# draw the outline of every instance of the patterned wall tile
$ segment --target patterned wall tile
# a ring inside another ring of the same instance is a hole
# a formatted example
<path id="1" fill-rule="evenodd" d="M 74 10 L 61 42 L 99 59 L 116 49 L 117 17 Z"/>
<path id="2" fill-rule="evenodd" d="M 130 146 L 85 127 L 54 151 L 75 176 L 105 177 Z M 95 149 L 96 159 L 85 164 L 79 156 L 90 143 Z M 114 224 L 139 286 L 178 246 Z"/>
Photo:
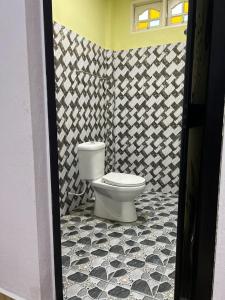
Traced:
<path id="1" fill-rule="evenodd" d="M 179 167 L 180 139 L 181 126 L 185 56 L 185 44 L 176 44 L 174 45 L 169 45 L 125 51 L 119 51 L 114 54 L 115 99 L 115 116 L 114 120 L 115 132 L 115 169 L 120 172 L 135 173 L 145 177 L 150 188 L 154 191 L 161 191 L 167 193 L 178 193 Z"/>
<path id="2" fill-rule="evenodd" d="M 60 201 L 62 214 L 66 214 L 80 204 L 80 202 L 92 196 L 92 191 L 89 185 L 84 197 L 72 198 L 67 196 L 68 192 L 74 191 L 79 193 L 82 189 L 79 177 L 77 153 L 77 147 L 78 143 L 90 140 L 102 141 L 106 142 L 106 173 L 115 170 L 121 172 L 134 173 L 145 177 L 150 188 L 154 191 L 173 193 L 178 193 L 180 139 L 184 74 L 185 44 L 167 45 L 122 51 L 113 51 L 105 50 L 61 25 L 54 23 L 54 44 L 56 87 L 57 115 L 59 161 Z"/>
<path id="3" fill-rule="evenodd" d="M 54 46 L 55 64 L 56 86 L 57 118 L 59 162 L 59 172 L 60 194 L 61 213 L 65 214 L 72 210 L 84 200 L 92 196 L 92 191 L 89 185 L 84 197 L 68 197 L 68 192 L 80 193 L 83 187 L 79 177 L 77 150 L 77 144 L 91 140 L 102 141 L 106 142 L 108 156 L 111 157 L 108 141 L 112 141 L 112 132 L 111 127 L 112 123 L 106 120 L 112 120 L 112 110 L 113 106 L 111 93 L 113 89 L 111 82 L 106 79 L 107 54 L 105 50 L 90 42 L 60 25 L 56 23 L 54 25 Z M 108 172 L 111 169 L 106 164 Z M 109 139 L 105 140 L 108 135 Z"/>

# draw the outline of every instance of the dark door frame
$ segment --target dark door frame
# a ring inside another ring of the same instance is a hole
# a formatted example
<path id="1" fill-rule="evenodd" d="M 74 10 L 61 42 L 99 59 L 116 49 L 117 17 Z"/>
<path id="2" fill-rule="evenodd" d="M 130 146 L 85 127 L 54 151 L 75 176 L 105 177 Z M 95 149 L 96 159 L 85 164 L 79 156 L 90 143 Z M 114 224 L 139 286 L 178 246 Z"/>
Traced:
<path id="1" fill-rule="evenodd" d="M 52 201 L 52 209 L 53 231 L 54 258 L 55 274 L 55 291 L 57 300 L 63 300 L 62 268 L 61 251 L 60 207 L 59 196 L 59 188 L 58 153 L 57 130 L 56 100 L 55 95 L 55 81 L 54 58 L 53 36 L 52 17 L 52 0 L 43 0 L 44 31 L 45 47 L 46 76 L 47 84 L 48 117 L 49 133 L 50 157 L 51 187 Z"/>
<path id="2" fill-rule="evenodd" d="M 215 236 L 216 232 L 217 205 L 221 146 L 223 121 L 223 105 L 224 91 L 225 65 L 223 66 L 221 62 L 221 57 L 225 62 L 225 2 L 218 0 L 208 0 L 213 2 L 212 21 L 212 27 L 209 33 L 211 37 L 211 52 L 209 64 L 210 68 L 209 77 L 207 115 L 206 131 L 208 135 L 205 139 L 205 150 L 203 154 L 202 167 L 202 196 L 201 200 L 205 199 L 202 212 L 198 224 L 198 240 L 196 268 L 197 275 L 191 283 L 194 291 L 192 296 L 184 300 L 210 300 L 212 291 L 212 281 L 214 265 Z M 50 145 L 50 159 L 51 175 L 52 197 L 52 206 L 54 249 L 55 278 L 56 300 L 63 300 L 61 252 L 60 215 L 59 192 L 58 163 L 58 156 L 56 114 L 55 83 L 53 41 L 52 12 L 52 0 L 43 0 L 45 43 L 45 50 L 48 104 L 49 137 Z M 188 134 L 186 125 L 189 112 L 188 99 L 190 96 L 190 74 L 192 69 L 193 53 L 193 45 L 195 25 L 195 5 L 198 0 L 190 0 L 190 7 L 188 33 L 187 56 L 187 60 L 185 76 L 185 95 L 182 138 L 180 193 L 179 197 L 177 258 L 176 273 L 175 300 L 181 300 L 181 292 L 182 288 L 185 284 L 182 274 L 182 263 L 185 259 L 182 255 L 182 243 L 184 235 L 185 192 L 187 161 L 187 155 L 186 150 L 187 146 Z M 202 290 L 205 290 L 204 297 L 202 297 Z M 213 99 L 219 99 L 216 103 Z M 221 42 L 221 36 L 224 38 Z M 204 251 L 204 255 L 200 254 Z"/>
<path id="3" fill-rule="evenodd" d="M 187 53 L 187 60 L 185 78 L 185 88 L 183 112 L 183 119 L 180 176 L 178 224 L 177 261 L 176 269 L 175 300 L 185 299 L 196 300 L 210 300 L 212 296 L 214 268 L 214 261 L 217 215 L 220 167 L 224 109 L 225 81 L 225 2 L 218 0 L 191 0 L 190 3 L 191 10 L 190 15 L 190 21 L 188 30 Z M 192 177 L 197 174 L 188 173 L 188 154 L 191 141 L 189 138 L 192 128 L 199 130 L 201 127 L 202 131 L 199 165 L 198 179 Z M 205 99 L 193 99 L 199 96 L 193 93 L 200 88 L 194 86 L 193 79 L 195 80 L 197 76 L 192 75 L 193 63 L 196 53 L 200 48 L 206 53 L 202 59 L 207 67 L 200 70 L 207 73 L 204 87 L 205 91 Z M 197 9 L 197 5 L 205 11 L 206 22 L 199 33 L 199 25 L 202 12 Z M 188 186 L 191 182 L 198 182 L 198 187 L 193 189 L 197 192 L 188 194 Z M 196 40 L 200 45 L 194 45 Z M 190 251 L 184 248 L 188 245 Z M 191 258 L 187 259 L 191 251 Z M 198 34 L 198 38 L 194 37 Z M 196 104 L 199 100 L 200 104 Z"/>

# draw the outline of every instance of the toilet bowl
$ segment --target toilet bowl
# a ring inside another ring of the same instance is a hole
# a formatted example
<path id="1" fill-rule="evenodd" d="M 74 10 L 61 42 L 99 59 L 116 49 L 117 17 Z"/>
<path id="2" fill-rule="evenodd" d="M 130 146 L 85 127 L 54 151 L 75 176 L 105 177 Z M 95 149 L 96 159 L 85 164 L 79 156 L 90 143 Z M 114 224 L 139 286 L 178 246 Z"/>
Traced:
<path id="1" fill-rule="evenodd" d="M 94 214 L 99 217 L 124 222 L 134 222 L 137 218 L 136 210 L 134 200 L 140 193 L 142 193 L 145 187 L 145 182 L 144 178 L 137 176 L 120 173 L 110 173 L 101 178 L 92 182 L 92 186 L 94 190 L 95 196 L 95 205 Z M 107 176 L 111 178 L 111 182 L 104 181 Z M 125 179 L 126 183 L 120 181 L 121 177 Z M 136 178 L 137 183 L 134 182 Z"/>
<path id="2" fill-rule="evenodd" d="M 136 210 L 134 200 L 145 188 L 145 178 L 138 176 L 129 174 L 112 172 L 105 175 L 104 173 L 105 157 L 105 144 L 101 142 L 89 142 L 78 145 L 78 154 L 79 170 L 81 179 L 90 181 L 95 195 L 95 203 L 94 214 L 99 217 L 112 220 L 124 222 L 134 222 L 137 218 Z"/>

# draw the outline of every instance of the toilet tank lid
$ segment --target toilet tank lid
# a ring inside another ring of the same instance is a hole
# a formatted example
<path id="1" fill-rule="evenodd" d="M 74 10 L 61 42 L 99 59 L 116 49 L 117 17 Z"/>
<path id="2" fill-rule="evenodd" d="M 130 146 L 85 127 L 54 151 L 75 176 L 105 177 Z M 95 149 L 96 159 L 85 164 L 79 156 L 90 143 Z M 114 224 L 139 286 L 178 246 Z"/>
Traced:
<path id="1" fill-rule="evenodd" d="M 78 150 L 94 151 L 97 150 L 104 149 L 105 147 L 105 143 L 101 142 L 92 141 L 88 142 L 82 143 L 78 145 Z"/>
<path id="2" fill-rule="evenodd" d="M 120 173 L 112 172 L 107 174 L 102 177 L 103 182 L 104 182 L 111 185 L 125 187 L 135 187 L 145 185 L 145 178 L 143 178 L 143 177 L 130 174 Z"/>

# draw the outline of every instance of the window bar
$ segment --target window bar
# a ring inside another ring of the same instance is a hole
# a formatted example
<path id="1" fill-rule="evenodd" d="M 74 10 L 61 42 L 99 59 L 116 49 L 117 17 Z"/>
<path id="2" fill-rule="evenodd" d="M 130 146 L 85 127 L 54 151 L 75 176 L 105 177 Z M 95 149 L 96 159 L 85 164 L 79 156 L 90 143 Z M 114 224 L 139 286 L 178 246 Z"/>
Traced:
<path id="1" fill-rule="evenodd" d="M 163 0 L 162 10 L 161 12 L 162 16 L 161 21 L 162 19 L 162 26 L 166 26 L 167 24 L 167 0 Z"/>

